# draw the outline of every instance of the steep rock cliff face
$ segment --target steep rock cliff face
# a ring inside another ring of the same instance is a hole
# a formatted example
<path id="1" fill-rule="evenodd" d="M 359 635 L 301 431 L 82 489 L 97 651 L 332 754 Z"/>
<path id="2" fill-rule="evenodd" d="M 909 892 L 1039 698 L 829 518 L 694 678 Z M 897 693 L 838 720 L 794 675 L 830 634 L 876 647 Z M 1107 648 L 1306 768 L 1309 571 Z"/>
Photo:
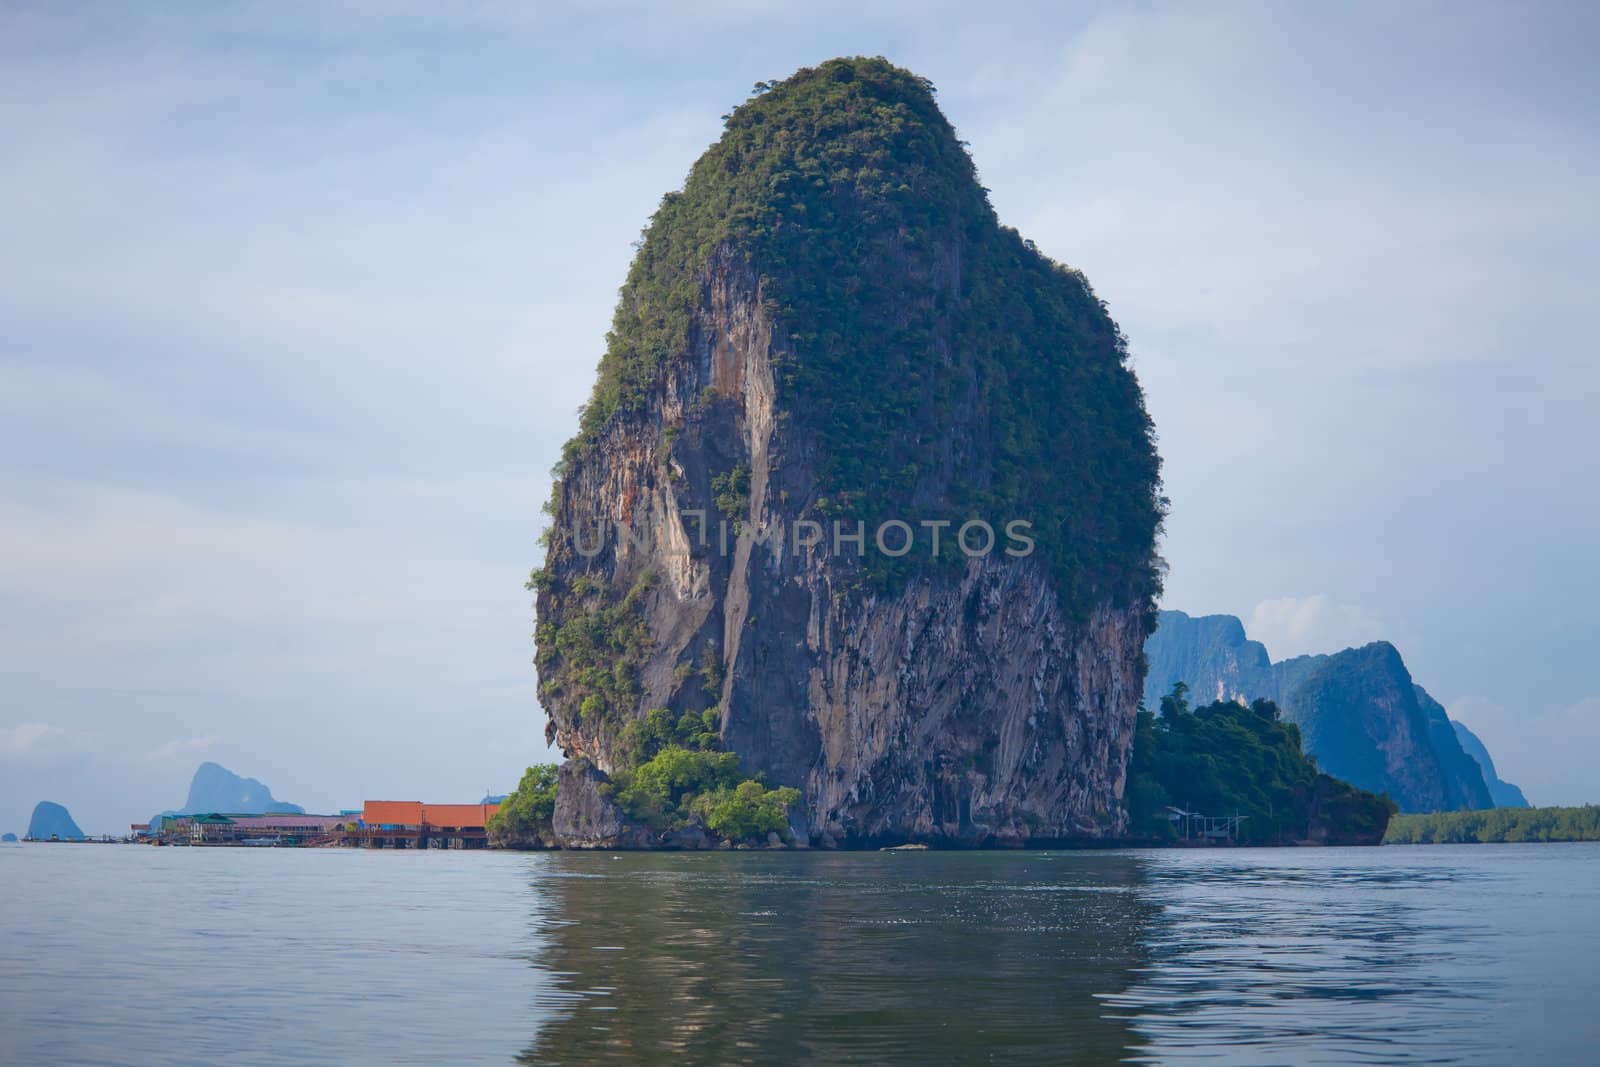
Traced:
<path id="1" fill-rule="evenodd" d="M 1489 782 L 1490 776 L 1464 748 L 1445 708 L 1418 684 L 1414 689 L 1417 701 L 1428 727 L 1430 745 L 1438 759 L 1447 797 L 1455 808 L 1479 810 L 1497 806 Z"/>
<path id="2" fill-rule="evenodd" d="M 926 83 L 880 61 L 855 60 L 802 72 L 734 113 L 729 132 L 657 214 L 630 276 L 594 399 L 559 471 L 547 560 L 536 576 L 541 702 L 552 719 L 546 733 L 582 771 L 562 775 L 556 833 L 572 845 L 631 840 L 605 796 L 607 780 L 637 760 L 626 729 L 653 709 L 719 712 L 722 744 L 750 772 L 803 791 L 796 832 L 824 845 L 912 839 L 972 844 L 1101 837 L 1123 829 L 1121 799 L 1155 579 L 1154 535 L 1161 508 L 1149 424 L 1118 333 L 1082 277 L 1050 263 L 996 221 Z M 981 516 L 998 535 L 989 551 L 969 554 L 955 547 L 958 526 Z M 1001 532 L 1009 519 L 1030 521 L 1036 552 Z M 908 523 L 915 550 L 897 556 L 905 531 L 876 532 L 893 519 Z M 938 555 L 925 522 L 947 523 Z"/>
<path id="3" fill-rule="evenodd" d="M 1202 703 L 1220 700 L 1249 702 L 1255 699 L 1272 699 L 1271 664 L 1265 645 L 1248 639 L 1241 620 L 1231 615 L 1190 616 L 1182 611 L 1164 610 L 1158 613 L 1157 629 L 1146 644 L 1148 666 L 1143 694 L 1146 707 L 1154 711 L 1176 681 L 1189 686 L 1191 702 Z"/>
<path id="4" fill-rule="evenodd" d="M 1416 688 L 1397 651 L 1385 641 L 1327 656 L 1289 697 L 1285 715 L 1301 726 L 1307 748 L 1329 772 L 1365 790 L 1389 793 L 1404 812 L 1452 810 L 1466 805 L 1433 744 L 1427 718 L 1417 701 Z M 1475 785 L 1484 791 L 1480 777 Z"/>

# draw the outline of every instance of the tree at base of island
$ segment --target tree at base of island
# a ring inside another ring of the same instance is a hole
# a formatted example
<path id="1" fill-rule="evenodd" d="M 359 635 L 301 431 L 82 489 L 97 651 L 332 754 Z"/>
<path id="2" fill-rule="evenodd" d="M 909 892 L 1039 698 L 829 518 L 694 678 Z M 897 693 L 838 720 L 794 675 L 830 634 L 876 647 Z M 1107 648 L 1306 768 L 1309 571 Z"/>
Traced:
<path id="1" fill-rule="evenodd" d="M 1245 844 L 1378 844 L 1397 806 L 1386 796 L 1373 795 L 1319 771 L 1315 759 L 1303 752 L 1299 726 L 1284 720 L 1276 703 L 1262 699 L 1247 705 L 1223 700 L 1190 710 L 1186 686 L 1179 682 L 1162 701 L 1159 716 L 1141 708 L 1138 715 L 1127 792 L 1131 832 L 1137 839 L 1168 842 L 1178 839 L 1178 831 L 1167 810 L 1172 807 L 1213 816 L 1244 816 L 1235 838 Z"/>

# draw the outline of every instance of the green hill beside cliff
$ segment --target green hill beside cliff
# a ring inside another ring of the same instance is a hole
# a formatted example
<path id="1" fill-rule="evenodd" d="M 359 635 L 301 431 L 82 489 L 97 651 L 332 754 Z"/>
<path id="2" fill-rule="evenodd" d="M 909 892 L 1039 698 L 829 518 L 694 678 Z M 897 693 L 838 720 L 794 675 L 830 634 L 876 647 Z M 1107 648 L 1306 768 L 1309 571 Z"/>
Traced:
<path id="1" fill-rule="evenodd" d="M 1149 666 L 1145 683 L 1145 704 L 1153 708 L 1173 685 L 1182 681 L 1205 700 L 1276 701 L 1286 718 L 1300 726 L 1306 747 L 1325 771 L 1364 789 L 1390 795 L 1407 812 L 1489 808 L 1496 803 L 1487 780 L 1493 774 L 1468 752 L 1444 708 L 1413 680 L 1398 651 L 1385 641 L 1328 655 L 1303 656 L 1273 663 L 1261 643 L 1249 640 L 1239 619 L 1231 616 L 1191 616 L 1179 611 L 1162 611 L 1146 649 Z"/>
<path id="2" fill-rule="evenodd" d="M 1159 716 L 1146 710 L 1139 713 L 1129 774 L 1128 801 L 1132 834 L 1169 843 L 1179 836 L 1173 816 L 1180 810 L 1214 817 L 1241 817 L 1243 821 L 1231 831 L 1233 840 L 1247 844 L 1379 844 L 1395 803 L 1319 771 L 1317 762 L 1304 755 L 1299 727 L 1284 719 L 1274 702 L 1258 699 L 1248 706 L 1226 699 L 1190 710 L 1181 682 L 1162 702 Z"/>

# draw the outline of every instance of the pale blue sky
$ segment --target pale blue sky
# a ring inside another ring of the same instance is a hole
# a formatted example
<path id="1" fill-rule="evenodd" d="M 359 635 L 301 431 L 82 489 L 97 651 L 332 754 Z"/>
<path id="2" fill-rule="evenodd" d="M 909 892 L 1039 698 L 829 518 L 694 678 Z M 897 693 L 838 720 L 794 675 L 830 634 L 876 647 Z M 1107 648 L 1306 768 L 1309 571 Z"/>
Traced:
<path id="1" fill-rule="evenodd" d="M 1277 656 L 1390 637 L 1422 683 L 1486 738 L 1504 773 L 1540 803 L 1600 801 L 1592 755 L 1600 749 L 1595 501 L 1600 157 L 1595 13 L 1582 5 L 788 5 L 84 4 L 0 3 L 0 534 L 0 829 L 22 830 L 35 800 L 66 802 L 87 830 L 113 830 L 181 800 L 195 763 L 213 758 L 316 810 L 387 796 L 459 801 L 508 787 L 544 751 L 522 579 L 533 562 L 548 470 L 587 392 L 632 240 L 752 84 L 838 54 L 881 54 L 934 80 L 1005 221 L 1089 276 L 1129 336 L 1168 464 L 1168 607 L 1239 614 Z"/>

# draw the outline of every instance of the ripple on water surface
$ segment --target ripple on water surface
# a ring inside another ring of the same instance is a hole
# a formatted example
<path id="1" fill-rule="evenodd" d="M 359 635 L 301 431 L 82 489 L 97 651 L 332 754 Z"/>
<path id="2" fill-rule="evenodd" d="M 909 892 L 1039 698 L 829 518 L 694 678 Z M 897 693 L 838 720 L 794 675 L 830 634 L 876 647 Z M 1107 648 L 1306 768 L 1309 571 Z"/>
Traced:
<path id="1" fill-rule="evenodd" d="M 0 849 L 0 881 L 11 927 L 0 943 L 0 1063 L 331 1063 L 842 1062 L 1589 1063 L 1599 1034 L 1589 1003 L 1600 931 L 1600 845 L 1294 850 L 1007 853 L 504 854 L 195 849 L 36 845 Z"/>

